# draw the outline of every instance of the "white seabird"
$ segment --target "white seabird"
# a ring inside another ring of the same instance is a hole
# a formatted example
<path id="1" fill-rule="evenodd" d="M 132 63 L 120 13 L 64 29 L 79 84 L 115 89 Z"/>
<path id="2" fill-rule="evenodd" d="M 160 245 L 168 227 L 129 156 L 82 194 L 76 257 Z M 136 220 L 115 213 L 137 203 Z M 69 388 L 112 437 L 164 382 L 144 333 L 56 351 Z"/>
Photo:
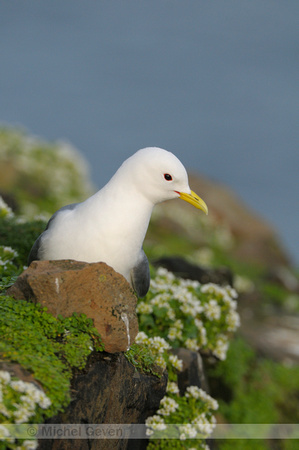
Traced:
<path id="1" fill-rule="evenodd" d="M 150 278 L 148 261 L 142 247 L 154 205 L 165 200 L 180 198 L 190 203 L 207 214 L 208 210 L 204 201 L 190 189 L 186 170 L 177 157 L 170 152 L 156 147 L 150 147 L 138 151 L 125 161 L 106 185 L 91 197 L 82 202 L 65 206 L 57 211 L 50 219 L 44 232 L 38 237 L 31 250 L 28 260 L 28 264 L 35 260 L 50 260 L 71 259 L 90 263 L 95 262 L 104 262 L 123 275 L 132 286 L 139 298 L 145 296 L 149 288 Z"/>

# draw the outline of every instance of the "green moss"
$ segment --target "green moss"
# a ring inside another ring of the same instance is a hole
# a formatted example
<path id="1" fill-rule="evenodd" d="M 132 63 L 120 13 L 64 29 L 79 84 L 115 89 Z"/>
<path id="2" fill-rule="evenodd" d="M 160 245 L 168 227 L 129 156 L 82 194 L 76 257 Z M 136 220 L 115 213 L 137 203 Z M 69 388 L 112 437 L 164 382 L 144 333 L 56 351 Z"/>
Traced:
<path id="1" fill-rule="evenodd" d="M 137 371 L 142 373 L 151 374 L 160 378 L 162 376 L 162 372 L 161 367 L 157 366 L 155 362 L 156 356 L 145 346 L 134 343 L 126 353 L 125 351 L 125 355 L 128 361 L 134 366 Z"/>
<path id="2" fill-rule="evenodd" d="M 71 317 L 65 319 L 61 317 L 55 318 L 39 305 L 34 304 L 4 296 L 0 296 L 0 333 L 1 337 L 0 348 L 0 360 L 17 362 L 32 373 L 36 380 L 41 383 L 47 396 L 51 399 L 52 404 L 46 412 L 45 416 L 52 416 L 67 405 L 70 400 L 69 388 L 73 368 L 83 369 L 88 356 L 93 350 L 103 350 L 99 334 L 93 327 L 92 320 L 83 315 L 79 316 L 75 314 Z"/>

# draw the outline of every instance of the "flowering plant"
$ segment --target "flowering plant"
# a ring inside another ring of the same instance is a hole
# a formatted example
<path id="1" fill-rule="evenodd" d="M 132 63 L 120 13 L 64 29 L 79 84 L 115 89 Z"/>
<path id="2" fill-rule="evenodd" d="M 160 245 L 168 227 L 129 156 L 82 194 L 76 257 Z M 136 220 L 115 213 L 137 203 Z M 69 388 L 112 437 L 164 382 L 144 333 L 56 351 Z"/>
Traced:
<path id="1" fill-rule="evenodd" d="M 204 391 L 196 386 L 189 386 L 183 396 L 180 395 L 179 388 L 177 382 L 177 375 L 183 368 L 183 361 L 176 356 L 170 353 L 171 347 L 164 338 L 156 337 L 150 338 L 143 332 L 139 332 L 136 338 L 137 345 L 144 345 L 156 358 L 155 363 L 163 368 L 167 368 L 169 381 L 168 381 L 166 394 L 161 400 L 159 409 L 154 416 L 148 417 L 146 421 L 147 433 L 151 440 L 155 439 L 154 444 L 149 444 L 149 449 L 176 448 L 176 438 L 180 441 L 184 441 L 184 448 L 189 448 L 187 440 L 196 438 L 198 447 L 203 449 L 207 448 L 204 439 L 208 437 L 212 432 L 215 426 L 216 422 L 213 412 L 218 408 L 218 403 Z M 171 437 L 171 442 L 166 439 Z"/>
<path id="2" fill-rule="evenodd" d="M 22 380 L 12 379 L 9 371 L 0 370 L 0 421 L 3 425 L 0 425 L 0 441 L 5 440 L 7 446 L 12 449 L 17 448 L 25 450 L 33 450 L 37 448 L 38 442 L 35 440 L 22 440 L 21 447 L 19 440 L 16 440 L 15 436 L 11 436 L 9 428 L 4 424 L 15 423 L 15 424 L 28 423 L 40 420 L 41 415 L 40 412 L 46 409 L 51 405 L 51 401 L 42 390 L 36 387 L 33 383 L 21 381 Z"/>
<path id="3" fill-rule="evenodd" d="M 159 268 L 156 276 L 151 282 L 150 290 L 146 298 L 139 302 L 137 309 L 139 316 L 140 329 L 152 335 L 163 337 L 171 346 L 176 348 L 182 346 L 195 351 L 199 350 L 211 353 L 223 361 L 227 353 L 229 335 L 239 327 L 240 321 L 239 315 L 236 310 L 237 305 L 236 301 L 237 295 L 236 291 L 229 286 L 223 287 L 211 283 L 201 286 L 199 282 L 177 278 L 170 272 L 163 268 Z"/>
<path id="4" fill-rule="evenodd" d="M 196 448 L 207 449 L 205 439 L 211 434 L 216 424 L 216 420 L 213 414 L 218 407 L 218 402 L 197 386 L 189 386 L 184 394 L 180 395 L 178 384 L 178 374 L 183 368 L 183 362 L 170 352 L 172 348 L 183 347 L 196 351 L 208 352 L 222 360 L 226 358 L 229 335 L 238 328 L 240 321 L 236 308 L 237 292 L 229 286 L 223 287 L 211 283 L 203 285 L 196 281 L 179 279 L 170 272 L 160 267 L 152 280 L 149 292 L 145 299 L 139 301 L 137 308 L 141 332 L 137 335 L 136 342 L 141 345 L 145 345 L 156 357 L 155 363 L 168 370 L 168 378 L 167 393 L 161 401 L 159 410 L 146 420 L 147 433 L 150 438 L 149 449 L 180 448 L 184 440 L 184 448 L 195 448 L 192 439 L 196 439 Z"/>
<path id="5" fill-rule="evenodd" d="M 0 217 L 1 219 L 5 218 L 9 218 L 13 217 L 14 214 L 13 214 L 12 210 L 6 203 L 0 195 Z"/>

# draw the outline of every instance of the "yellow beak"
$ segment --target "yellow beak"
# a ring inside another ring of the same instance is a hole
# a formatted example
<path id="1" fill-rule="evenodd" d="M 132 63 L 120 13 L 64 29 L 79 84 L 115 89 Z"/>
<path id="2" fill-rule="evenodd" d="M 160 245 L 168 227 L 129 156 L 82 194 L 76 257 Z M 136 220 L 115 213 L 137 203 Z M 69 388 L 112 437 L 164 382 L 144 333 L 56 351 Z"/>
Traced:
<path id="1" fill-rule="evenodd" d="M 208 214 L 208 208 L 206 204 L 195 192 L 191 191 L 191 194 L 184 193 L 179 192 L 180 198 L 189 203 L 197 208 L 202 210 L 205 214 Z"/>

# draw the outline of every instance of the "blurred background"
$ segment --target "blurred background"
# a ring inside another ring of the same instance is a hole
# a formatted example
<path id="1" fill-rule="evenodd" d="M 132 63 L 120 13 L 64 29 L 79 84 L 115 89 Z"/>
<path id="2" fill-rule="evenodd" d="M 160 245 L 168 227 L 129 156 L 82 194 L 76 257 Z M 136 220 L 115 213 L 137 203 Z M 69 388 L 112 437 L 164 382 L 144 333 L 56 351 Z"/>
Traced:
<path id="1" fill-rule="evenodd" d="M 182 161 L 187 169 L 221 182 L 232 188 L 246 203 L 275 226 L 295 262 L 299 263 L 298 217 L 298 171 L 299 167 L 298 86 L 298 22 L 299 4 L 297 0 L 202 1 L 138 1 L 50 0 L 21 2 L 11 0 L 0 5 L 0 123 L 4 125 L 24 127 L 34 134 L 51 141 L 66 140 L 80 150 L 90 164 L 93 185 L 97 188 L 103 186 L 125 158 L 141 147 L 159 146 L 174 152 Z"/>

